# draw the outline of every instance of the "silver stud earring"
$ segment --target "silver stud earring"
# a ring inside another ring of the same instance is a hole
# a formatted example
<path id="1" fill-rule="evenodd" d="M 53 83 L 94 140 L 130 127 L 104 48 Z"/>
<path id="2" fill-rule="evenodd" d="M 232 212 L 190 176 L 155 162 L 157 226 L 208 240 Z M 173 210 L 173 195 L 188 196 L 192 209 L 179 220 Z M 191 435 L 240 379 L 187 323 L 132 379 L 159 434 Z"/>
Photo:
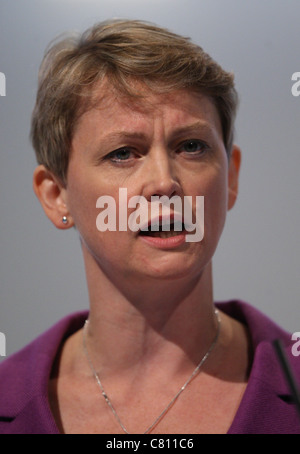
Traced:
<path id="1" fill-rule="evenodd" d="M 66 216 L 63 216 L 62 219 L 63 224 L 67 224 L 68 222 L 68 220 Z"/>

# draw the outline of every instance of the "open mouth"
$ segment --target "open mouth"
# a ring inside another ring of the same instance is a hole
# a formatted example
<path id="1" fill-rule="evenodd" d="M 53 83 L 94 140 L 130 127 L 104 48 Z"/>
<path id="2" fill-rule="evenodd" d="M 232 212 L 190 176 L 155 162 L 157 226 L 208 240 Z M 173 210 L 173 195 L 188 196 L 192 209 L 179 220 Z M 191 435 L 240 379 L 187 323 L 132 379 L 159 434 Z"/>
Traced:
<path id="1" fill-rule="evenodd" d="M 154 237 L 163 238 L 168 238 L 180 235 L 181 234 L 185 231 L 184 223 L 176 221 L 178 222 L 172 222 L 168 224 L 164 224 L 160 223 L 156 224 L 150 224 L 147 229 L 143 229 L 138 233 L 142 236 Z"/>

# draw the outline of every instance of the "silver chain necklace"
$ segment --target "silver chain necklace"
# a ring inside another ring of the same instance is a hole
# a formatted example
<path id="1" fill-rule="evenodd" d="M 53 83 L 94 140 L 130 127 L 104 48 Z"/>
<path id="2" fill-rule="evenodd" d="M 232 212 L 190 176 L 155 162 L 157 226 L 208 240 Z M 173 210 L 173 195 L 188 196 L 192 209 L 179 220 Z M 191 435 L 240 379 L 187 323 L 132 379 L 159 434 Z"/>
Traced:
<path id="1" fill-rule="evenodd" d="M 184 384 L 161 413 L 147 429 L 143 434 L 148 434 L 160 421 L 192 380 L 199 371 L 203 364 L 206 360 L 214 348 L 217 342 L 219 337 L 221 324 L 221 320 L 217 309 L 215 309 L 215 312 L 217 319 L 218 324 L 216 336 L 215 337 L 209 348 L 186 382 Z M 84 325 L 83 334 L 83 348 L 88 362 L 91 370 L 94 376 L 104 398 L 106 402 L 110 408 L 115 418 L 124 432 L 126 434 L 130 434 L 125 427 L 120 419 L 109 398 L 104 389 L 99 377 L 89 356 L 86 344 L 86 332 L 88 324 L 88 320 L 86 320 Z"/>

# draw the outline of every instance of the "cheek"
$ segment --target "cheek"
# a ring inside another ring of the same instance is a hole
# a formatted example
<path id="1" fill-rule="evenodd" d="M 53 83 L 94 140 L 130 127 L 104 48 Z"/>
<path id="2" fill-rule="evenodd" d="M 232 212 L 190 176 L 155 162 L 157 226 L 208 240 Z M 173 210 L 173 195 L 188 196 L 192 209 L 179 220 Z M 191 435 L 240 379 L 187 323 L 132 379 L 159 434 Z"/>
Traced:
<path id="1" fill-rule="evenodd" d="M 227 208 L 227 175 L 223 173 L 217 177 L 211 180 L 206 192 L 204 201 L 205 205 L 205 222 L 206 236 L 216 236 L 218 239 L 221 234 L 225 223 Z"/>
<path id="2" fill-rule="evenodd" d="M 119 188 L 114 185 L 103 182 L 98 176 L 90 175 L 90 179 L 77 174 L 75 179 L 75 174 L 69 173 L 73 177 L 69 179 L 67 198 L 68 198 L 68 206 L 70 213 L 73 218 L 78 233 L 86 249 L 90 251 L 91 255 L 99 257 L 103 256 L 103 261 L 108 253 L 112 255 L 117 254 L 124 242 L 126 233 L 114 231 L 114 220 L 116 220 L 116 227 L 118 230 L 119 208 Z M 102 231 L 98 227 L 98 221 L 101 225 L 109 223 L 111 230 Z M 108 201 L 107 196 L 115 202 L 109 205 L 109 210 L 107 205 L 103 205 L 103 202 Z M 109 219 L 107 216 L 108 210 L 110 213 Z M 121 198 L 120 205 L 123 206 Z M 104 213 L 103 217 L 100 213 Z M 128 210 L 125 210 L 126 215 Z"/>
<path id="3" fill-rule="evenodd" d="M 110 195 L 110 190 L 111 184 L 104 184 L 100 176 L 94 172 L 88 170 L 84 170 L 84 167 L 74 163 L 69 168 L 68 174 L 67 195 L 67 202 L 68 208 L 78 230 L 82 228 L 88 228 L 91 230 L 96 227 L 96 220 L 99 210 L 96 205 L 98 198 L 104 195 Z"/>
<path id="4" fill-rule="evenodd" d="M 191 191 L 190 193 L 194 195 L 204 196 L 204 238 L 209 239 L 218 238 L 220 235 L 223 229 L 226 217 L 227 209 L 227 175 L 226 166 L 214 165 L 216 166 L 211 166 L 201 173 L 193 180 L 194 184 L 189 186 L 185 191 Z"/>
<path id="5" fill-rule="evenodd" d="M 95 194 L 85 185 L 77 184 L 70 188 L 68 200 L 68 206 L 71 214 L 74 220 L 76 226 L 79 231 L 82 225 L 86 225 L 86 226 L 94 224 L 95 225 L 96 216 L 97 212 L 96 207 L 96 202 L 97 198 Z"/>

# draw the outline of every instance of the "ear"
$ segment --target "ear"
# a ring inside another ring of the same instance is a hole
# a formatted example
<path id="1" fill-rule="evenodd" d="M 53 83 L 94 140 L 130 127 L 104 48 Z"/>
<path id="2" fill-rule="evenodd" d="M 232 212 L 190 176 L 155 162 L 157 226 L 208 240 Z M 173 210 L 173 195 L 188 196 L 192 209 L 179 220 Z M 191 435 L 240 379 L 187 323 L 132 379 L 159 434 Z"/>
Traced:
<path id="1" fill-rule="evenodd" d="M 66 189 L 52 173 L 43 165 L 39 165 L 35 170 L 33 176 L 33 189 L 43 208 L 45 213 L 55 226 L 60 229 L 65 229 L 73 226 L 74 222 L 68 211 L 66 200 L 67 200 L 66 193 Z M 63 219 L 64 215 L 67 220 L 64 224 Z"/>
<path id="2" fill-rule="evenodd" d="M 241 160 L 241 150 L 235 145 L 234 145 L 230 156 L 228 170 L 228 210 L 230 210 L 234 205 L 236 201 L 238 193 L 239 172 L 240 168 Z"/>

